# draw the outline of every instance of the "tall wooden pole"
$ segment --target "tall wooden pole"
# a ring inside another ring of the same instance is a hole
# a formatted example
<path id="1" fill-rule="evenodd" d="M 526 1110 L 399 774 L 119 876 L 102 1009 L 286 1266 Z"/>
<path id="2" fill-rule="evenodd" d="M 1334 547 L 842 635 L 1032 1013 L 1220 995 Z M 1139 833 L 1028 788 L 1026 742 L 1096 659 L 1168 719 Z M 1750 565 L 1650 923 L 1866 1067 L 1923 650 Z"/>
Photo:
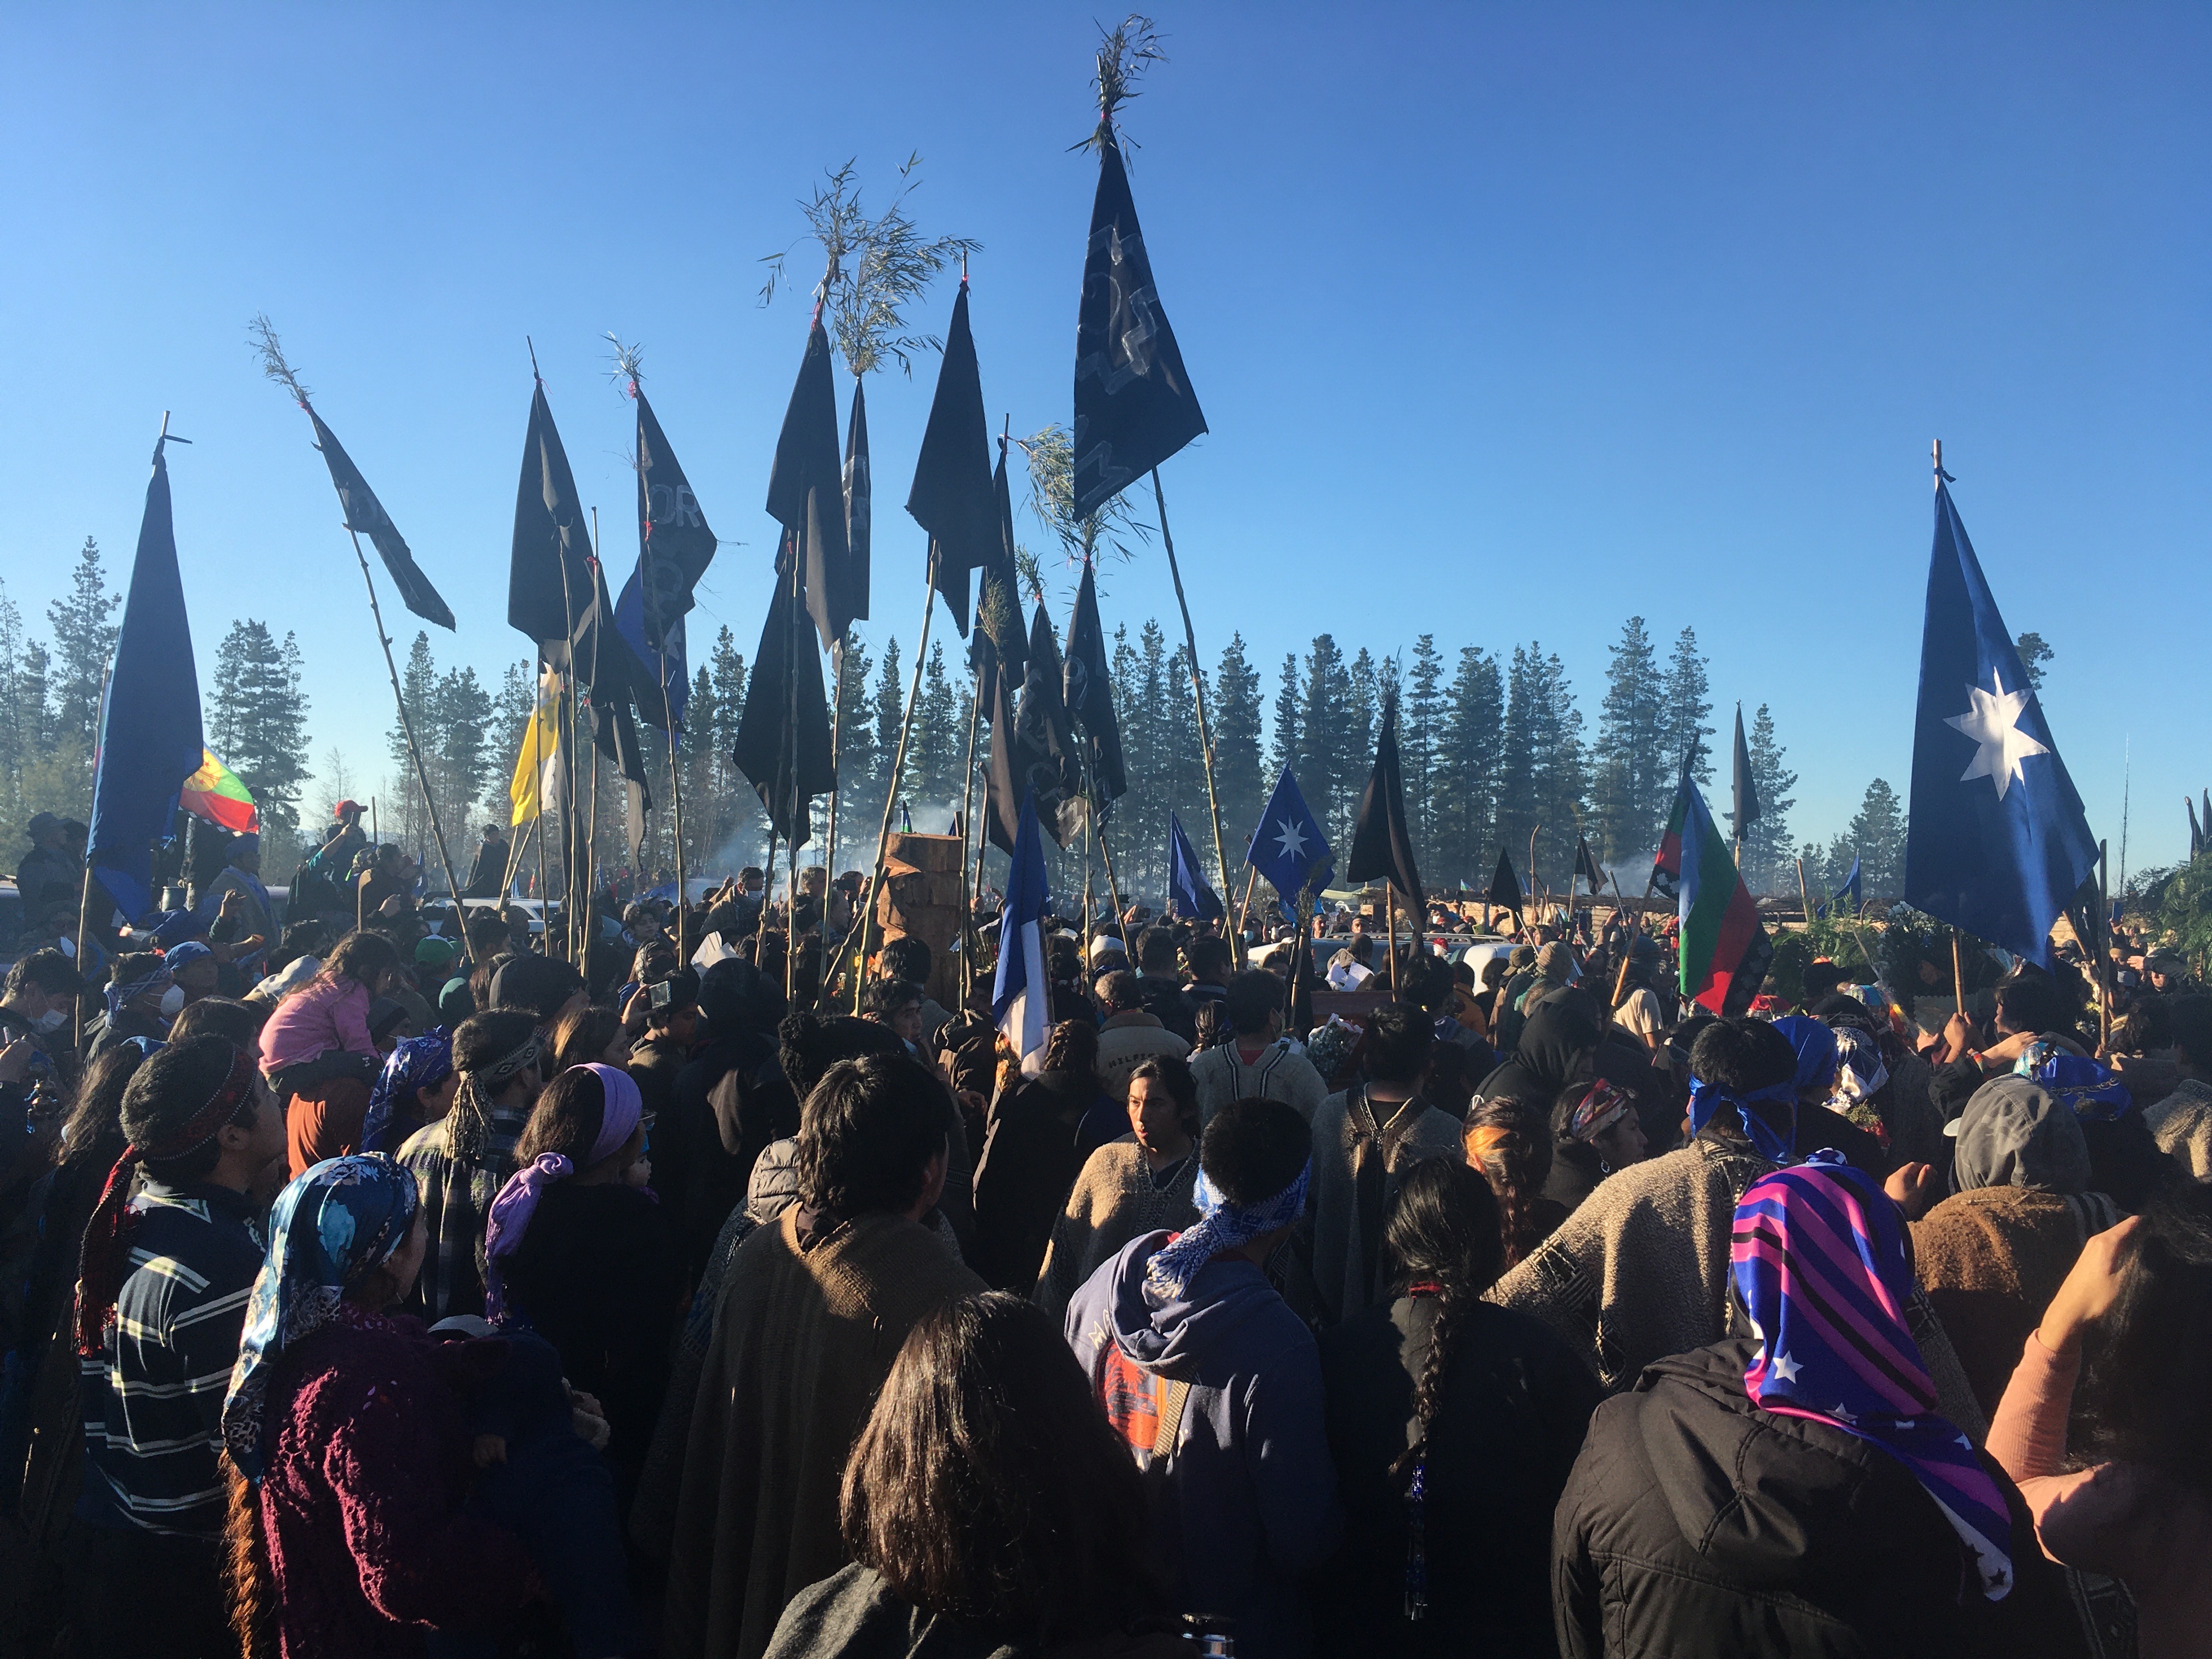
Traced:
<path id="1" fill-rule="evenodd" d="M 1399 983 L 1395 906 L 1395 888 L 1386 880 L 1385 889 L 1387 946 L 1389 954 L 1390 983 L 1393 995 L 1397 992 Z"/>
<path id="2" fill-rule="evenodd" d="M 1237 926 L 1240 939 L 1243 934 L 1249 917 L 1249 908 L 1254 894 L 1259 872 L 1257 866 L 1251 866 L 1249 870 L 1247 884 L 1240 907 Z"/>
<path id="3" fill-rule="evenodd" d="M 969 728 L 960 820 L 961 849 L 961 869 L 964 872 L 969 847 L 978 839 L 973 833 L 974 763 L 980 712 L 982 675 L 979 665 L 974 676 L 975 684 Z M 973 931 L 974 906 L 970 904 L 963 908 L 960 936 L 962 994 L 963 1011 L 973 989 L 973 963 L 975 939 Z"/>
<path id="4" fill-rule="evenodd" d="M 1158 466 L 1151 470 L 1163 540 L 1186 636 L 1187 659 L 1192 684 L 1221 892 L 1230 890 L 1221 814 L 1215 778 L 1214 756 L 1206 704 L 1202 674 L 1195 647 L 1194 632 L 1170 529 Z M 1239 968 L 1247 964 L 1241 927 L 1232 945 Z"/>
<path id="5" fill-rule="evenodd" d="M 1801 904 L 1808 931 L 1814 918 L 1805 878 L 1802 857 L 1797 857 L 1795 861 L 1801 892 Z"/>
<path id="6" fill-rule="evenodd" d="M 2096 975 L 2099 992 L 2100 1036 L 2100 1056 L 2109 1051 L 2111 1024 L 2111 996 L 2106 993 L 2105 965 L 2110 953 L 2102 947 L 2102 940 L 2109 936 L 2108 842 L 2100 840 L 2099 846 L 2099 913 L 2095 923 L 2100 948 L 2088 958 Z M 2089 942 L 2085 941 L 2085 952 Z"/>
<path id="7" fill-rule="evenodd" d="M 1656 859 L 1651 874 L 1647 880 L 1647 887 L 1639 907 L 1632 938 L 1626 942 L 1620 964 L 1615 977 L 1610 1007 L 1617 1011 L 1622 1000 L 1626 980 L 1633 956 L 1633 945 L 1643 934 L 1644 911 L 1656 886 L 1657 864 Z M 1616 877 L 1615 881 L 1617 897 L 1618 887 Z"/>
<path id="8" fill-rule="evenodd" d="M 1954 927 L 1950 942 L 1954 978 L 1954 997 L 1957 1012 L 1962 1016 L 1964 1012 L 1963 995 L 1963 978 L 1960 953 L 1957 933 Z"/>
<path id="9" fill-rule="evenodd" d="M 888 838 L 896 803 L 902 768 L 915 715 L 933 611 L 937 551 L 933 540 L 926 574 L 925 613 L 919 641 L 915 655 L 908 699 L 888 780 L 878 842 L 861 915 L 854 921 L 860 939 L 859 964 L 854 975 L 854 1012 L 859 1013 L 872 915 L 881 888 L 887 857 Z"/>

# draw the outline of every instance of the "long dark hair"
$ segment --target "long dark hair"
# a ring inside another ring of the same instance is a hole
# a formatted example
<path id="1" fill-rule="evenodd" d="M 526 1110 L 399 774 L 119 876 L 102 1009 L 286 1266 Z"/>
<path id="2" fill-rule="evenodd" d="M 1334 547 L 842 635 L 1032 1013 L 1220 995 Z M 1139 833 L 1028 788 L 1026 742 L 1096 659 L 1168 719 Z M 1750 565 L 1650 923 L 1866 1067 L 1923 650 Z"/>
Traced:
<path id="1" fill-rule="evenodd" d="M 126 1140 L 120 1126 L 120 1107 L 127 1084 L 147 1057 L 146 1050 L 136 1042 L 124 1042 L 102 1053 L 86 1068 L 79 1082 L 61 1135 L 52 1151 L 57 1165 L 72 1166 L 92 1158 L 106 1169 L 120 1156 Z"/>
<path id="2" fill-rule="evenodd" d="M 926 1315 L 909 1334 L 846 1465 L 841 1496 L 841 1528 L 853 1558 L 879 1573 L 893 1593 L 914 1606 L 966 1621 L 1010 1644 L 1045 1647 L 1075 1637 L 1123 1631 L 1157 1604 L 1146 1547 L 1149 1531 L 1143 1486 L 1127 1451 L 1106 1421 L 1054 1320 L 1033 1304 L 1003 1291 L 969 1295 Z"/>
<path id="3" fill-rule="evenodd" d="M 2181 1182 L 2151 1205 L 2124 1273 L 2118 1299 L 2089 1336 L 2077 1410 L 2087 1428 L 2087 1453 L 2099 1461 L 2124 1461 L 2152 1465 L 2212 1497 L 2212 1186 Z"/>
<path id="4" fill-rule="evenodd" d="M 1544 1234 L 1535 1207 L 1554 1160 L 1550 1128 L 1536 1111 L 1513 1097 L 1500 1096 L 1480 1103 L 1466 1119 L 1463 1140 L 1467 1161 L 1485 1177 L 1498 1204 L 1504 1267 L 1515 1265 L 1540 1243 Z"/>
<path id="5" fill-rule="evenodd" d="M 1434 1285 L 1439 1304 L 1428 1351 L 1413 1392 L 1419 1437 L 1394 1465 L 1393 1474 L 1402 1474 L 1425 1449 L 1430 1427 L 1441 1404 L 1445 1371 L 1462 1318 L 1499 1277 L 1506 1264 L 1498 1200 L 1483 1174 L 1467 1164 L 1440 1158 L 1424 1160 L 1407 1172 L 1385 1226 L 1384 1244 L 1401 1295 L 1416 1285 Z"/>
<path id="6" fill-rule="evenodd" d="M 386 971 L 398 969 L 401 964 L 398 949 L 392 940 L 374 932 L 354 929 L 340 939 L 324 960 L 319 978 L 333 983 L 346 978 L 373 988 L 379 976 Z"/>

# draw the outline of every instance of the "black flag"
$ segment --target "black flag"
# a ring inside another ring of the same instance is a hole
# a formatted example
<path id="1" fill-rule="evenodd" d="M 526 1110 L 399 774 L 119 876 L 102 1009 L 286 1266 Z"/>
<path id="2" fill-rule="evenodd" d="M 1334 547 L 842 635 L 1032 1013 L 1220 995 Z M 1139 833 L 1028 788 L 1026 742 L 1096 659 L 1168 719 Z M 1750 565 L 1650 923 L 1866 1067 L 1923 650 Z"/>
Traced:
<path id="1" fill-rule="evenodd" d="M 1102 809 L 1127 792 L 1118 722 L 1113 703 L 1109 666 L 1097 599 L 1093 568 L 1085 562 L 1070 628 L 1063 672 L 1065 705 L 1087 741 L 1089 769 L 1097 805 Z"/>
<path id="2" fill-rule="evenodd" d="M 1589 884 L 1591 895 L 1595 896 L 1604 885 L 1604 876 L 1585 838 L 1578 836 L 1578 847 L 1573 874 L 1583 878 Z"/>
<path id="3" fill-rule="evenodd" d="M 958 291 L 943 351 L 939 379 L 906 508 L 932 538 L 934 584 L 961 635 L 969 633 L 969 572 L 988 564 L 999 532 L 980 373 L 969 320 L 969 290 L 964 279 Z"/>
<path id="4" fill-rule="evenodd" d="M 846 532 L 846 502 L 837 437 L 830 343 L 817 317 L 811 327 L 806 350 L 787 410 L 772 467 L 765 508 L 783 527 L 787 544 L 796 541 L 800 552 L 804 602 L 824 652 L 841 641 L 856 610 Z M 779 582 L 787 588 L 790 575 L 787 568 Z"/>
<path id="5" fill-rule="evenodd" d="M 848 421 L 842 478 L 848 560 L 848 601 L 852 620 L 868 620 L 871 574 L 872 518 L 872 477 L 863 379 L 856 374 Z"/>
<path id="6" fill-rule="evenodd" d="M 1412 847 L 1404 804 L 1401 763 L 1396 735 L 1397 705 L 1395 694 L 1386 702 L 1377 736 L 1376 756 L 1370 779 L 1360 802 L 1353 838 L 1345 871 L 1346 881 L 1362 883 L 1376 876 L 1383 878 L 1411 909 L 1417 929 L 1425 921 L 1427 910 Z"/>
<path id="7" fill-rule="evenodd" d="M 1024 682 L 1028 653 L 1027 639 L 1024 633 L 1007 468 L 1007 441 L 1002 437 L 993 483 L 997 526 L 978 588 L 976 622 L 986 648 L 980 659 L 986 672 L 994 663 L 1007 675 L 1009 690 L 1020 689 Z"/>
<path id="8" fill-rule="evenodd" d="M 800 638 L 796 653 L 788 556 L 780 568 L 774 597 L 763 628 L 731 759 L 757 792 L 777 835 L 799 847 L 807 843 L 811 830 L 811 801 L 835 789 L 836 775 L 831 759 L 828 710 L 820 655 Z"/>
<path id="9" fill-rule="evenodd" d="M 2189 797 L 2185 797 L 2185 805 L 2189 819 L 2189 845 L 2191 856 L 2194 858 L 2201 852 L 2203 845 L 2203 832 L 2195 803 Z"/>
<path id="10" fill-rule="evenodd" d="M 1747 825 L 1759 817 L 1762 809 L 1757 793 L 1739 703 L 1736 708 L 1734 742 L 1734 808 L 1732 817 L 1734 839 L 1741 842 Z"/>
<path id="11" fill-rule="evenodd" d="M 1012 856 L 1024 794 L 1034 793 L 1038 825 L 1061 847 L 1080 832 L 1085 808 L 1079 757 L 1063 696 L 1062 672 L 1048 617 L 1042 602 L 1036 608 L 1026 653 L 1034 670 L 1028 676 L 1018 714 L 1012 713 L 1012 686 L 1003 667 L 994 678 L 987 830 L 992 843 Z"/>
<path id="12" fill-rule="evenodd" d="M 1084 270 L 1076 349 L 1073 451 L 1074 506 L 1078 517 L 1089 517 L 1130 483 L 1208 429 L 1158 295 L 1119 148 L 1109 130 L 1101 143 L 1101 169 Z"/>
<path id="13" fill-rule="evenodd" d="M 1489 905 L 1494 908 L 1506 908 L 1519 916 L 1523 902 L 1523 895 L 1521 884 L 1510 863 L 1509 851 L 1502 846 L 1493 878 L 1486 896 Z"/>
<path id="14" fill-rule="evenodd" d="M 2202 819 L 2206 833 L 2212 834 L 2212 788 L 2207 788 L 2203 793 Z"/>
<path id="15" fill-rule="evenodd" d="M 638 574 L 641 592 L 644 645 L 649 650 L 665 647 L 670 631 L 695 607 L 694 588 L 714 556 L 718 542 L 641 389 L 637 392 L 636 459 L 640 547 Z"/>
<path id="16" fill-rule="evenodd" d="M 326 463 L 343 507 L 346 528 L 371 538 L 408 610 L 422 618 L 451 630 L 456 626 L 452 611 L 414 560 L 411 551 L 374 495 L 331 430 L 311 407 L 307 407 L 317 434 L 317 446 Z"/>
<path id="17" fill-rule="evenodd" d="M 592 601 L 589 526 L 540 380 L 535 384 L 520 480 L 511 552 L 508 617 L 510 624 L 538 643 L 541 656 L 558 665 L 579 616 Z"/>

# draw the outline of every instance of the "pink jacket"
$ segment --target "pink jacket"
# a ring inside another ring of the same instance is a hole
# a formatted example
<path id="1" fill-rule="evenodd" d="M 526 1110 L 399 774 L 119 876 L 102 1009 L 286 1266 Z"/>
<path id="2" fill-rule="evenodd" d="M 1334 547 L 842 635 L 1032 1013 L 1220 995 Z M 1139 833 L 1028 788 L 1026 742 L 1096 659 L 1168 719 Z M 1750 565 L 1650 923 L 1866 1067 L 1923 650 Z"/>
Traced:
<path id="1" fill-rule="evenodd" d="M 261 1035 L 263 1071 L 270 1076 L 287 1068 L 306 1063 L 333 1050 L 372 1056 L 378 1053 L 367 1025 L 372 998 L 367 987 L 350 978 L 332 979 L 320 975 L 284 1000 L 264 1027 Z"/>
<path id="2" fill-rule="evenodd" d="M 2032 1514 L 2045 1554 L 2062 1564 L 2121 1579 L 2136 1601 L 2138 1613 L 2137 1651 L 2142 1659 L 2180 1659 L 2205 1652 L 2203 1632 L 2212 1621 L 2212 1513 L 2203 1501 L 2150 1465 L 2111 1462 L 2063 1474 L 2068 1419 L 2080 1353 L 2054 1353 L 2032 1332 L 1991 1425 L 1986 1449 L 2016 1481 Z"/>

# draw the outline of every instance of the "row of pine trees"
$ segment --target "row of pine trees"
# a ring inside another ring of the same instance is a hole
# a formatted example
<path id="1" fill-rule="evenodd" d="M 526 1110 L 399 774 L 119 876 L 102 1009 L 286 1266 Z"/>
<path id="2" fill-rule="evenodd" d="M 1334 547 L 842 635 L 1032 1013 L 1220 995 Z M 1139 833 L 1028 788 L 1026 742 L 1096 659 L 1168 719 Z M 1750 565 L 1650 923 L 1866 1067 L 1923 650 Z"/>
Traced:
<path id="1" fill-rule="evenodd" d="M 1339 848 L 1346 846 L 1384 704 L 1397 698 L 1409 818 L 1431 889 L 1484 888 L 1502 846 L 1526 882 L 1533 836 L 1535 878 L 1556 889 L 1571 866 L 1579 835 L 1634 888 L 1662 830 L 1682 756 L 1697 747 L 1693 771 L 1726 823 L 1725 733 L 1716 717 L 1704 658 L 1688 627 L 1663 648 L 1639 616 L 1613 641 L 1594 720 L 1586 716 L 1558 654 L 1534 641 L 1502 653 L 1474 644 L 1447 651 L 1423 634 L 1405 659 L 1345 648 L 1326 632 L 1279 661 L 1270 696 L 1243 635 L 1235 634 L 1206 676 L 1225 844 L 1234 869 L 1279 771 L 1287 765 Z M 259 619 L 237 620 L 221 641 L 204 703 L 209 743 L 246 783 L 262 809 L 270 878 L 283 879 L 337 795 L 377 793 L 382 833 L 436 861 L 402 735 L 392 721 L 382 782 L 357 781 L 334 751 L 314 770 L 297 643 Z M 47 639 L 36 638 L 0 585 L 0 830 L 18 849 L 22 823 L 40 809 L 88 816 L 100 678 L 116 636 L 119 596 L 109 592 L 99 549 L 88 538 L 64 597 L 47 607 Z M 1164 887 L 1169 814 L 1177 815 L 1210 865 L 1211 830 L 1187 653 L 1151 619 L 1111 639 L 1113 675 L 1130 788 L 1104 826 L 1122 896 L 1157 902 Z M 507 821 L 507 782 L 535 691 L 529 665 L 511 664 L 495 689 L 466 666 L 440 668 L 427 633 L 416 635 L 402 678 L 449 851 L 464 876 L 482 825 Z M 674 760 L 683 775 L 684 861 L 690 874 L 719 875 L 765 858 L 768 828 L 752 791 L 727 760 L 746 692 L 746 661 L 725 628 L 697 665 Z M 1742 868 L 1755 890 L 1795 896 L 1799 857 L 1816 897 L 1861 860 L 1869 896 L 1894 895 L 1903 875 L 1904 804 L 1884 780 L 1869 783 L 1856 817 L 1825 848 L 1797 844 L 1789 826 L 1796 777 L 1764 704 L 1747 715 L 1747 745 L 1765 813 L 1747 828 Z M 865 863 L 878 823 L 911 671 L 896 636 L 872 647 L 856 629 L 840 673 L 838 869 Z M 931 644 L 894 824 L 939 834 L 951 828 L 969 750 L 972 681 L 959 639 Z M 674 867 L 665 740 L 644 731 L 655 805 L 642 864 L 648 872 Z M 602 771 L 597 840 L 608 866 L 627 864 L 620 781 Z M 1081 848 L 1058 860 L 1056 888 L 1081 886 Z M 977 796 L 989 732 L 975 730 Z M 824 802 L 817 805 L 816 848 L 827 831 Z"/>

